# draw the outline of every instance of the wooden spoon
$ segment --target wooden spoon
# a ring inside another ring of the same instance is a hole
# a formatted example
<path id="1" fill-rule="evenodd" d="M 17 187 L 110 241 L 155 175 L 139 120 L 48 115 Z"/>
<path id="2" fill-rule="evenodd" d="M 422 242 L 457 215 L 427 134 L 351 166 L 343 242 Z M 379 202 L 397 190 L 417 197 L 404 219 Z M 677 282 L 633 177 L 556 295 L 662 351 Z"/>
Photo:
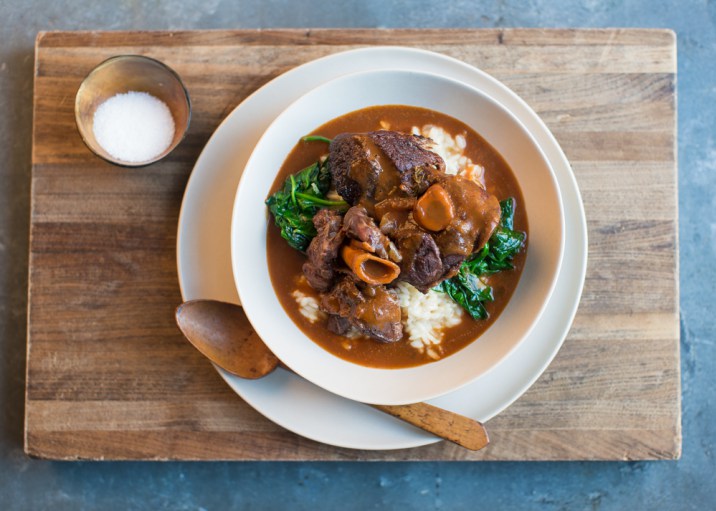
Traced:
<path id="1" fill-rule="evenodd" d="M 255 333 L 241 307 L 237 305 L 211 300 L 193 300 L 181 304 L 176 310 L 176 320 L 180 329 L 191 344 L 210 360 L 223 369 L 240 377 L 254 379 L 260 378 L 272 372 L 280 363 L 278 359 Z M 391 415 L 424 430 L 471 450 L 479 450 L 488 445 L 489 439 L 486 430 L 480 422 L 425 403 L 418 403 L 406 405 L 369 405 L 376 409 Z"/>

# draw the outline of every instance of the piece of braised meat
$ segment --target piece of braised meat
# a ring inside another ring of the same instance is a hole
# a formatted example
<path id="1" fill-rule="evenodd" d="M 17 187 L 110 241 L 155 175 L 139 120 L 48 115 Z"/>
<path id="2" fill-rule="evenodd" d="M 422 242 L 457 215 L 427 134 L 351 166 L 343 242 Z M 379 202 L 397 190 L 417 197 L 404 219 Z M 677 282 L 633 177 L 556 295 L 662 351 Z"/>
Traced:
<path id="1" fill-rule="evenodd" d="M 438 281 L 434 285 L 444 280 L 451 278 L 457 274 L 462 263 L 466 258 L 465 256 L 452 254 L 450 255 L 443 255 L 442 258 L 442 274 Z"/>
<path id="2" fill-rule="evenodd" d="M 497 198 L 472 181 L 460 176 L 440 176 L 439 183 L 449 196 L 454 206 L 455 216 L 445 229 L 435 234 L 435 240 L 444 259 L 451 257 L 462 256 L 460 262 L 475 252 L 480 250 L 487 242 L 499 224 L 501 217 L 501 208 Z"/>
<path id="3" fill-rule="evenodd" d="M 483 247 L 499 224 L 501 213 L 499 201 L 474 182 L 460 176 L 442 175 L 437 178 L 435 184 L 417 200 L 412 216 L 397 227 L 390 224 L 391 230 L 387 231 L 382 220 L 381 227 L 392 236 L 403 258 L 400 277 L 424 293 L 442 281 L 456 275 L 463 261 Z M 382 208 L 380 203 L 375 209 L 379 212 Z"/>
<path id="4" fill-rule="evenodd" d="M 328 330 L 335 333 L 339 335 L 345 335 L 349 331 L 351 327 L 351 323 L 348 319 L 335 314 L 330 314 L 328 317 L 326 326 Z"/>
<path id="5" fill-rule="evenodd" d="M 330 291 L 321 295 L 320 309 L 329 314 L 327 328 L 337 334 L 344 335 L 348 329 L 347 325 L 353 326 L 363 333 L 376 340 L 388 343 L 400 340 L 403 335 L 403 327 L 401 321 L 401 311 L 397 294 L 383 286 L 360 286 L 350 277 L 346 276 L 339 280 Z"/>
<path id="6" fill-rule="evenodd" d="M 339 249 L 345 238 L 345 233 L 342 227 L 342 217 L 338 212 L 328 209 L 321 209 L 313 218 L 313 222 L 318 234 L 312 240 L 307 250 L 307 262 L 303 265 L 302 270 L 312 288 L 321 291 L 327 291 L 331 286 L 335 277 L 334 263 L 338 256 Z"/>
<path id="7" fill-rule="evenodd" d="M 381 130 L 367 133 L 344 133 L 333 138 L 329 148 L 329 158 L 333 185 L 340 196 L 351 205 L 360 203 L 371 211 L 374 204 L 385 199 L 390 195 L 400 194 L 414 196 L 422 194 L 435 179 L 437 173 L 444 172 L 445 164 L 442 158 L 430 150 L 432 141 L 424 137 L 392 131 Z"/>
<path id="8" fill-rule="evenodd" d="M 407 221 L 416 203 L 415 197 L 390 197 L 375 204 L 374 210 L 376 218 L 379 222 L 380 231 L 389 237 L 394 237 L 399 227 Z"/>
<path id="9" fill-rule="evenodd" d="M 374 253 L 379 257 L 399 262 L 401 257 L 396 248 L 389 238 L 384 234 L 376 224 L 374 218 L 369 216 L 367 210 L 362 206 L 352 206 L 346 213 L 343 220 L 343 228 L 348 236 L 363 243 L 363 248 L 368 251 Z"/>
<path id="10" fill-rule="evenodd" d="M 412 221 L 408 221 L 397 230 L 394 238 L 399 251 L 402 256 L 400 280 L 405 281 L 424 293 L 437 284 L 442 278 L 444 273 L 443 264 L 440 251 L 433 238 L 430 234 L 423 230 Z"/>

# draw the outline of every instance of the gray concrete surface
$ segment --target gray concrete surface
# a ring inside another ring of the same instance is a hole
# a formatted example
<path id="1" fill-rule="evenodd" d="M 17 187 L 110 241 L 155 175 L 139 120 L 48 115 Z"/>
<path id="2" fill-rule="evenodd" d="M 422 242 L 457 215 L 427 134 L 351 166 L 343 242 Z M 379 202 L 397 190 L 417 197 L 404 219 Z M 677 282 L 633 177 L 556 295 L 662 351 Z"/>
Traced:
<path id="1" fill-rule="evenodd" d="M 198 0 L 141 2 L 136 1 L 0 0 L 0 509 L 284 509 L 498 509 L 716 509 L 716 465 L 714 461 L 716 364 L 715 334 L 716 283 L 716 3 L 712 0 L 672 2 L 657 0 L 567 2 L 542 0 L 451 1 L 447 3 L 370 0 L 359 2 L 269 0 L 265 1 Z M 679 152 L 682 370 L 683 376 L 683 458 L 678 462 L 551 463 L 366 463 L 67 463 L 29 460 L 22 451 L 26 289 L 30 164 L 33 45 L 36 31 L 58 29 L 168 29 L 343 26 L 358 27 L 668 27 L 678 32 Z"/>

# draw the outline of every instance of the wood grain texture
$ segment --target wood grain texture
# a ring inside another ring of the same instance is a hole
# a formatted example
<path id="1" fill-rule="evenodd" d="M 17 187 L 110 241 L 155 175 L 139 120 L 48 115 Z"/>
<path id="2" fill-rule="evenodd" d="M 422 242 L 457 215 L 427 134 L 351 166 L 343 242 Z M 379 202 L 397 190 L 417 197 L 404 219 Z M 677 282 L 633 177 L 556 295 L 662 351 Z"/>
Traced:
<path id="1" fill-rule="evenodd" d="M 675 130 L 676 49 L 673 32 L 662 30 L 509 30 L 286 30 L 167 32 L 64 32 L 39 34 L 36 45 L 25 449 L 32 456 L 61 459 L 394 460 L 672 459 L 681 456 L 679 359 L 677 202 Z M 183 191 L 193 164 L 216 126 L 247 95 L 277 75 L 297 65 L 337 51 L 373 44 L 409 45 L 439 51 L 486 70 L 521 95 L 548 124 L 570 159 L 583 195 L 589 230 L 589 265 L 582 302 L 570 334 L 552 365 L 523 397 L 487 424 L 492 444 L 477 453 L 443 442 L 422 448 L 388 452 L 355 451 L 323 445 L 291 434 L 259 415 L 228 388 L 206 360 L 184 341 L 174 323 L 174 307 L 180 302 L 175 259 L 176 225 Z M 77 133 L 72 112 L 75 92 L 86 73 L 105 58 L 122 53 L 142 53 L 165 61 L 184 78 L 193 100 L 193 120 L 185 141 L 164 161 L 143 169 L 117 169 L 89 154 Z"/>

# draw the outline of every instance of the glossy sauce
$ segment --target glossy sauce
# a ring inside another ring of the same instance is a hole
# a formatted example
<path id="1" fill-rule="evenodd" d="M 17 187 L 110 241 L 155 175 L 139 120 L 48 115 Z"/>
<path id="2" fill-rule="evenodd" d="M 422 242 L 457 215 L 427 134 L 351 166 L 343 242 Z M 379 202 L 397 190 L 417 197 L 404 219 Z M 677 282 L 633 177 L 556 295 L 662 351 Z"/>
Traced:
<path id="1" fill-rule="evenodd" d="M 434 361 L 426 354 L 410 346 L 406 335 L 403 340 L 387 344 L 368 338 L 348 339 L 328 331 L 323 320 L 312 323 L 300 313 L 298 304 L 292 294 L 296 290 L 318 299 L 318 293 L 310 287 L 302 276 L 301 268 L 306 259 L 305 255 L 293 249 L 282 239 L 278 228 L 270 220 L 267 235 L 267 259 L 272 284 L 283 307 L 290 317 L 309 338 L 333 354 L 352 362 L 372 367 L 395 368 L 415 366 Z M 473 162 L 484 167 L 487 191 L 501 200 L 513 196 L 516 201 L 514 229 L 527 232 L 528 228 L 523 196 L 517 182 L 508 165 L 495 149 L 465 124 L 449 116 L 427 109 L 398 105 L 365 108 L 334 119 L 310 133 L 332 138 L 341 133 L 350 132 L 365 132 L 387 129 L 409 133 L 413 126 L 437 125 L 452 135 L 464 134 L 467 142 L 465 153 Z M 495 301 L 484 303 L 490 318 L 477 322 L 464 312 L 461 323 L 446 330 L 441 345 L 443 358 L 453 354 L 477 339 L 499 316 L 516 288 L 523 268 L 527 250 L 527 246 L 513 259 L 514 269 L 491 276 L 488 281 L 493 290 Z M 272 186 L 271 193 L 277 191 L 288 176 L 312 164 L 328 152 L 327 144 L 318 142 L 299 142 L 287 157 Z M 389 122 L 389 129 L 382 126 L 380 121 Z"/>

